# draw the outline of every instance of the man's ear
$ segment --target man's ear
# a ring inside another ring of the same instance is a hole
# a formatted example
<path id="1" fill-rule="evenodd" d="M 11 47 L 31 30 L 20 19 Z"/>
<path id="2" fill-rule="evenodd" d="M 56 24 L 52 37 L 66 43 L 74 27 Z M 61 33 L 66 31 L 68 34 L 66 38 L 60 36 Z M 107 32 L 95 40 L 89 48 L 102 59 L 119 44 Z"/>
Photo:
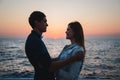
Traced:
<path id="1" fill-rule="evenodd" d="M 36 19 L 34 22 L 35 26 L 38 26 L 38 21 Z"/>

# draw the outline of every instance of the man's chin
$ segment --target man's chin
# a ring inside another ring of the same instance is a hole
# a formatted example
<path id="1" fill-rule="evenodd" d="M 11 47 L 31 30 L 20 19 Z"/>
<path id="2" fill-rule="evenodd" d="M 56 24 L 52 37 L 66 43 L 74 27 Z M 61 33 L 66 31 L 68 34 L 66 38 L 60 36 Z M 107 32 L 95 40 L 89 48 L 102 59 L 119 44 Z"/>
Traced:
<path id="1" fill-rule="evenodd" d="M 47 32 L 45 31 L 47 30 L 43 31 L 43 32 Z"/>
<path id="2" fill-rule="evenodd" d="M 67 36 L 66 39 L 69 39 Z"/>

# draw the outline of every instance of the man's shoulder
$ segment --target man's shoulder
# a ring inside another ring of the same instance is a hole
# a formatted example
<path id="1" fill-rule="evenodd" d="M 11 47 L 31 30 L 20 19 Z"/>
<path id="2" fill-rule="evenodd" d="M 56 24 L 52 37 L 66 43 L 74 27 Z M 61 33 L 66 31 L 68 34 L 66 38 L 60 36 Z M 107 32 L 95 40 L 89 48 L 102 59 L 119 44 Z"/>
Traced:
<path id="1" fill-rule="evenodd" d="M 27 47 L 31 47 L 37 45 L 42 42 L 39 38 L 38 40 L 38 37 L 33 34 L 30 34 L 27 39 L 26 41 L 26 45 Z"/>
<path id="2" fill-rule="evenodd" d="M 29 40 L 36 41 L 40 41 L 42 39 L 40 38 L 36 35 L 37 34 L 32 33 L 30 34 L 29 35 L 27 39 Z"/>

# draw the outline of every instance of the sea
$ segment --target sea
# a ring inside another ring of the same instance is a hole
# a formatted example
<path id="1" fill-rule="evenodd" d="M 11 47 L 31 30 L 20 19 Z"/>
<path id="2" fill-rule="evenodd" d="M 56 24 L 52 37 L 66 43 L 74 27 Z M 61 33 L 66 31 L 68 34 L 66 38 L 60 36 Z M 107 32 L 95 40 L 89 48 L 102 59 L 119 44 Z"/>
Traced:
<path id="1" fill-rule="evenodd" d="M 80 79 L 91 80 L 95 79 L 96 80 L 102 79 L 107 80 L 120 80 L 120 37 L 89 37 L 85 38 L 85 43 L 86 51 L 85 60 L 81 71 L 79 75 L 80 77 Z M 25 53 L 25 44 L 26 38 L 5 38 L 1 37 L 0 40 L 0 80 L 33 80 L 34 74 L 34 70 L 32 66 L 28 60 Z M 50 38 L 44 38 L 43 36 L 43 41 L 44 41 L 51 57 L 53 58 L 57 57 L 60 53 L 64 46 L 70 44 L 70 41 L 65 39 L 65 38 L 54 39 Z"/>

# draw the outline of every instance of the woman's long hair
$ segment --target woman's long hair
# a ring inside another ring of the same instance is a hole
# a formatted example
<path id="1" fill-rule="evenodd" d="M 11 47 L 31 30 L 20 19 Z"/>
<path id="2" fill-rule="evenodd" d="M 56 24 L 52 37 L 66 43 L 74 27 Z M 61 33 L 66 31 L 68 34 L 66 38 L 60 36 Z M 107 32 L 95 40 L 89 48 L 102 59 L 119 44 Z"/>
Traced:
<path id="1" fill-rule="evenodd" d="M 82 26 L 79 22 L 75 21 L 76 22 L 72 22 L 67 25 L 71 27 L 70 28 L 74 31 L 74 36 L 76 43 L 77 43 L 84 48 L 85 53 L 86 52 L 85 48 L 84 39 L 84 35 Z"/>

